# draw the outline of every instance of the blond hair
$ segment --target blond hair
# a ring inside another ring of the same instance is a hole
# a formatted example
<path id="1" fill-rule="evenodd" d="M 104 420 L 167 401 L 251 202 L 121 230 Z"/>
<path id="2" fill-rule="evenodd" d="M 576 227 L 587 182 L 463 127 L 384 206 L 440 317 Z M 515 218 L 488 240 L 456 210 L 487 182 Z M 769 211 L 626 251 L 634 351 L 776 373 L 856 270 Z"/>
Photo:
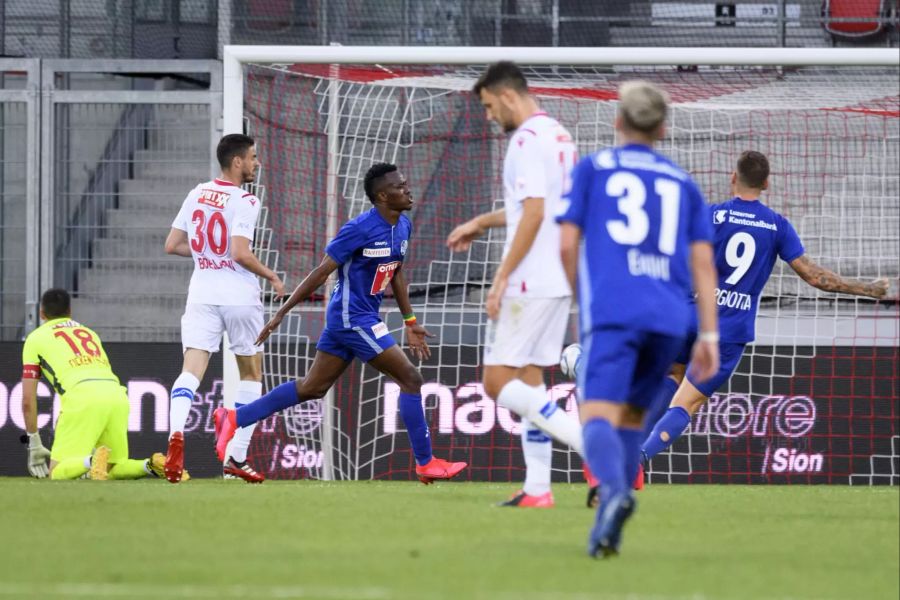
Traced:
<path id="1" fill-rule="evenodd" d="M 657 86 L 649 82 L 641 80 L 633 80 L 622 83 L 618 88 L 619 102 L 619 112 L 622 117 L 626 127 L 635 131 L 646 134 L 651 134 L 666 120 L 669 98 L 667 93 Z"/>

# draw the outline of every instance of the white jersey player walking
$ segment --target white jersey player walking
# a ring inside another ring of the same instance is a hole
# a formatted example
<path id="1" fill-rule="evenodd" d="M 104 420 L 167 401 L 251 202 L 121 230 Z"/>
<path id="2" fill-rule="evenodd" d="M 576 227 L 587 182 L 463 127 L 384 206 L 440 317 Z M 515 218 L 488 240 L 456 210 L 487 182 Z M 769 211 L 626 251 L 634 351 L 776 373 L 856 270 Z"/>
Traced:
<path id="1" fill-rule="evenodd" d="M 481 215 L 455 228 L 446 243 L 453 251 L 463 251 L 488 228 L 506 226 L 506 239 L 503 257 L 486 300 L 489 321 L 486 335 L 484 384 L 486 392 L 502 406 L 522 416 L 522 442 L 527 474 L 523 488 L 503 505 L 526 507 L 551 507 L 554 503 L 550 487 L 552 444 L 548 434 L 582 454 L 581 425 L 547 398 L 542 368 L 557 364 L 570 314 L 571 292 L 559 255 L 560 238 L 555 216 L 562 212 L 562 196 L 567 190 L 569 173 L 577 159 L 577 151 L 568 130 L 539 108 L 537 101 L 529 94 L 526 80 L 520 69 L 512 62 L 500 62 L 489 66 L 472 89 L 487 110 L 487 117 L 511 134 L 503 168 L 504 209 Z"/>
<path id="2" fill-rule="evenodd" d="M 240 378 L 236 407 L 262 396 L 262 347 L 254 343 L 263 325 L 263 314 L 258 276 L 270 281 L 277 298 L 284 296 L 284 286 L 278 275 L 260 262 L 250 249 L 261 202 L 239 186 L 254 181 L 259 165 L 254 140 L 242 133 L 223 136 L 217 147 L 217 158 L 222 170 L 220 177 L 197 186 L 186 197 L 165 243 L 166 253 L 193 258 L 194 266 L 184 315 L 181 320 L 181 333 L 184 356 L 182 372 L 173 384 L 170 402 L 170 435 L 165 467 L 166 478 L 173 483 L 179 483 L 184 469 L 184 429 L 195 393 L 206 371 L 211 353 L 219 350 L 223 333 L 227 332 L 231 350 L 236 356 Z M 246 455 L 254 426 L 237 431 L 226 457 L 222 472 L 226 478 L 241 478 L 249 482 L 260 483 L 265 479 L 246 463 Z"/>

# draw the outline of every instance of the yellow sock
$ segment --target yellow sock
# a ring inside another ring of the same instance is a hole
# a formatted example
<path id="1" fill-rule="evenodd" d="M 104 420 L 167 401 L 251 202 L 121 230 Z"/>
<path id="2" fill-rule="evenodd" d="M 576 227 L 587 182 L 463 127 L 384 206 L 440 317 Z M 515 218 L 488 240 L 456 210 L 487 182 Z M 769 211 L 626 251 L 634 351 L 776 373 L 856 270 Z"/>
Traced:
<path id="1" fill-rule="evenodd" d="M 72 480 L 80 477 L 90 469 L 85 466 L 85 457 L 80 458 L 69 458 L 61 461 L 56 465 L 51 474 L 51 480 Z M 90 462 L 90 457 L 87 457 L 88 465 Z"/>
<path id="2" fill-rule="evenodd" d="M 113 465 L 109 472 L 109 480 L 120 480 L 139 479 L 149 475 L 145 468 L 146 460 L 132 459 L 127 459 Z"/>

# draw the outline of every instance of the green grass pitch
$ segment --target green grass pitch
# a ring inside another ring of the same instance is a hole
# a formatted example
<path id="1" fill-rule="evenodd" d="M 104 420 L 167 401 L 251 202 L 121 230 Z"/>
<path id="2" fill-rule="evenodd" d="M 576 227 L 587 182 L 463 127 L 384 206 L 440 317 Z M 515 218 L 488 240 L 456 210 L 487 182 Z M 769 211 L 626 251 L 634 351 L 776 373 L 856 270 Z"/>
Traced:
<path id="1" fill-rule="evenodd" d="M 584 547 L 592 513 L 584 507 L 584 485 L 555 485 L 556 507 L 550 510 L 501 508 L 493 505 L 516 489 L 510 484 L 445 483 L 427 487 L 411 482 L 268 482 L 258 487 L 230 481 L 195 480 L 176 487 L 160 481 L 118 482 L 55 482 L 0 478 L 0 598 L 283 598 L 441 600 L 474 598 L 487 600 L 802 599 L 897 599 L 900 593 L 900 496 L 897 489 L 858 487 L 654 485 L 639 493 L 638 511 L 626 530 L 622 556 L 604 561 L 587 558 Z"/>

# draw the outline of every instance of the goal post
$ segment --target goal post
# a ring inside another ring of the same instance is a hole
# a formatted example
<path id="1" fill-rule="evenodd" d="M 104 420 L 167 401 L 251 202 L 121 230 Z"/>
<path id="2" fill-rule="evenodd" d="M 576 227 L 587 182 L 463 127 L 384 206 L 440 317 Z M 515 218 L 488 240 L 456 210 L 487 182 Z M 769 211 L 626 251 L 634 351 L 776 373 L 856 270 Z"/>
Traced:
<path id="1" fill-rule="evenodd" d="M 424 364 L 426 410 L 439 453 L 470 461 L 472 478 L 501 481 L 520 477 L 516 419 L 484 395 L 479 382 L 483 326 L 482 296 L 499 261 L 504 233 L 494 231 L 463 256 L 450 254 L 440 243 L 453 223 L 489 208 L 501 194 L 498 184 L 504 137 L 491 129 L 468 90 L 485 64 L 510 59 L 522 65 L 539 100 L 572 131 L 582 155 L 612 142 L 616 82 L 636 76 L 658 81 L 674 98 L 669 133 L 660 148 L 693 173 L 711 203 L 728 199 L 728 176 L 739 151 L 754 147 L 767 153 L 773 164 L 773 188 L 764 200 L 793 220 L 812 258 L 847 276 L 897 278 L 900 247 L 900 174 L 900 103 L 896 49 L 389 47 L 315 46 L 225 46 L 224 53 L 224 133 L 247 131 L 259 141 L 271 238 L 292 288 L 321 257 L 324 245 L 342 223 L 366 208 L 360 179 L 370 163 L 387 159 L 405 170 L 417 197 L 411 251 L 411 295 L 420 320 L 438 333 L 433 360 Z M 762 297 L 756 342 L 749 347 L 733 379 L 698 416 L 688 436 L 654 461 L 650 481 L 769 481 L 899 483 L 897 409 L 889 399 L 898 384 L 898 313 L 896 305 L 818 293 L 778 266 Z M 295 451 L 306 452 L 302 475 L 326 479 L 407 477 L 411 458 L 396 412 L 397 389 L 367 367 L 353 366 L 338 388 L 320 403 L 285 413 L 279 439 L 254 441 L 251 452 L 276 466 L 289 437 Z M 313 304 L 301 305 L 266 347 L 265 387 L 305 374 L 322 324 L 328 293 Z M 578 481 L 581 461 L 558 446 L 554 453 L 554 478 Z M 570 384 L 552 370 L 550 395 L 574 410 Z M 233 355 L 223 351 L 224 395 L 234 397 L 238 378 Z M 400 343 L 403 330 L 391 299 L 386 299 L 382 314 Z"/>

